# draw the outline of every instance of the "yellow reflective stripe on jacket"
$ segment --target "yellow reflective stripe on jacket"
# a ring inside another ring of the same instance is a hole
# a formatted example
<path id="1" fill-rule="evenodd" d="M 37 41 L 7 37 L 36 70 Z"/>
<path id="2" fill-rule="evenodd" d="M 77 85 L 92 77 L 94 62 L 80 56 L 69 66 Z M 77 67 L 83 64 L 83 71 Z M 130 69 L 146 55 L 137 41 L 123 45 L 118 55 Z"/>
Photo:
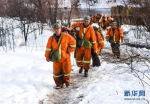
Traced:
<path id="1" fill-rule="evenodd" d="M 87 28 L 84 28 L 84 33 L 85 33 Z"/>
<path id="2" fill-rule="evenodd" d="M 69 74 L 64 74 L 64 76 L 70 76 L 70 72 Z"/>
<path id="3" fill-rule="evenodd" d="M 96 41 L 95 41 L 93 42 L 92 43 L 92 44 L 96 44 Z"/>
<path id="4" fill-rule="evenodd" d="M 114 38 L 114 43 L 116 43 L 116 30 L 114 33 L 114 37 L 113 40 Z"/>
<path id="5" fill-rule="evenodd" d="M 51 51 L 51 48 L 46 48 L 46 51 Z"/>
<path id="6" fill-rule="evenodd" d="M 75 49 L 76 45 L 70 45 L 70 47 L 74 47 Z"/>
<path id="7" fill-rule="evenodd" d="M 82 40 L 84 36 L 85 34 L 84 33 L 86 32 L 86 28 L 84 28 L 82 34 Z"/>
<path id="8" fill-rule="evenodd" d="M 83 63 L 90 63 L 90 61 L 83 61 Z"/>
<path id="9" fill-rule="evenodd" d="M 90 63 L 90 61 L 86 61 L 80 60 L 76 60 L 76 62 L 81 62 L 86 63 Z"/>
<path id="10" fill-rule="evenodd" d="M 59 75 L 57 75 L 53 74 L 54 77 L 57 78 L 63 76 L 63 74 Z"/>

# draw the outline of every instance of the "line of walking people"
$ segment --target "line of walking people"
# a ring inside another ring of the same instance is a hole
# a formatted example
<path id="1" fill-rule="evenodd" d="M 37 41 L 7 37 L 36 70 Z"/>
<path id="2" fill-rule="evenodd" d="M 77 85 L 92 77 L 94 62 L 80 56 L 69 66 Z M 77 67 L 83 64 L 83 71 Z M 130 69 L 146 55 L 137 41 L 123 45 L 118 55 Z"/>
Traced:
<path id="1" fill-rule="evenodd" d="M 91 17 L 89 16 L 85 16 L 83 22 L 79 22 L 75 23 L 70 27 L 65 29 L 64 27 L 63 29 L 60 23 L 55 23 L 53 26 L 54 33 L 53 35 L 49 37 L 46 47 L 45 56 L 47 62 L 52 61 L 53 63 L 53 75 L 54 81 L 56 85 L 55 89 L 59 89 L 64 87 L 64 84 L 67 86 L 65 87 L 69 87 L 70 83 L 71 65 L 71 60 L 70 53 L 75 51 L 75 57 L 76 63 L 79 68 L 79 73 L 82 73 L 84 70 L 84 77 L 88 77 L 88 73 L 90 68 L 91 59 L 92 57 L 93 61 L 92 55 L 100 55 L 100 53 L 102 49 L 104 46 L 104 40 L 102 35 L 98 28 L 89 24 L 91 24 Z M 106 40 L 110 40 L 111 37 L 113 37 L 113 43 L 115 44 L 119 43 L 120 38 L 123 41 L 124 36 L 123 36 L 121 27 L 118 31 L 118 27 L 116 30 L 117 25 L 114 21 L 112 24 L 112 27 L 107 31 Z M 96 61 L 92 64 L 94 65 L 94 63 L 99 61 L 100 60 L 95 60 Z M 77 30 L 73 31 L 71 31 L 75 29 Z M 112 42 L 111 45 L 113 47 Z M 117 51 L 112 51 L 115 52 Z M 78 27 L 78 31 L 77 29 Z"/>

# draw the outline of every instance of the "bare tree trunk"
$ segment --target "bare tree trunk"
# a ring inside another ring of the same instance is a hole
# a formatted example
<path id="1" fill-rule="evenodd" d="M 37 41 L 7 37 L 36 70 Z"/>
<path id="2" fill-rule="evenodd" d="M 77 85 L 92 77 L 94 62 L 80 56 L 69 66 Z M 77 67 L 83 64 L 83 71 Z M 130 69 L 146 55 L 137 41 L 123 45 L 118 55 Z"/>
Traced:
<path id="1" fill-rule="evenodd" d="M 58 0 L 55 0 L 55 4 L 54 17 L 54 24 L 57 20 L 57 16 L 58 8 Z"/>
<path id="2" fill-rule="evenodd" d="M 38 0 L 39 8 L 39 13 L 38 17 L 39 15 L 39 20 L 43 23 L 47 22 L 46 21 L 46 17 L 45 19 L 44 15 L 43 11 L 44 13 L 43 9 L 43 5 L 41 0 Z"/>
<path id="3" fill-rule="evenodd" d="M 73 9 L 73 5 L 71 5 L 71 9 L 69 13 L 68 20 L 68 25 L 70 28 L 71 24 L 71 16 Z"/>

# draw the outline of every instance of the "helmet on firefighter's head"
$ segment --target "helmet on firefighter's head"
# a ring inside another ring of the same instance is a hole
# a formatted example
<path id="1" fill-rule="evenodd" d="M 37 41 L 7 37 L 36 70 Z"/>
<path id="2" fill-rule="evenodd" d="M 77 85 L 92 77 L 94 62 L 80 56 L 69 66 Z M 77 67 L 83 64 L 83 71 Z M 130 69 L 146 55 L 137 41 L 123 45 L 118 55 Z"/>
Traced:
<path id="1" fill-rule="evenodd" d="M 90 21 L 91 20 L 90 16 L 85 16 L 84 19 L 84 21 Z"/>
<path id="2" fill-rule="evenodd" d="M 57 22 L 53 25 L 53 29 L 56 29 L 61 28 L 61 24 Z"/>

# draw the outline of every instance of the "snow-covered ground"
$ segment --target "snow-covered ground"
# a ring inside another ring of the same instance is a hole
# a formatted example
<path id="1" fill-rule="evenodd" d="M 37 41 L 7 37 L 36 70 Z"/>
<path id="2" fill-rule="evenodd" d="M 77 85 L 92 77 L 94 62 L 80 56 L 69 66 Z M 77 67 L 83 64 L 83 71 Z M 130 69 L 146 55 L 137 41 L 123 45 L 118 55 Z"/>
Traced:
<path id="1" fill-rule="evenodd" d="M 2 47 L 0 47 L 0 73 L 0 104 L 38 104 L 39 100 L 40 99 L 44 98 L 44 97 L 50 90 L 54 84 L 52 75 L 52 63 L 46 63 L 44 55 L 45 45 L 47 41 L 47 40 L 51 33 L 45 31 L 44 35 L 39 36 L 37 42 L 34 41 L 32 36 L 32 41 L 30 41 L 30 46 L 21 46 L 16 48 L 15 52 L 14 52 L 10 49 L 7 53 L 4 51 L 2 51 Z M 42 42 L 43 40 L 43 44 L 42 46 Z"/>
<path id="2" fill-rule="evenodd" d="M 29 37 L 28 46 L 19 46 L 19 45 L 15 48 L 15 52 L 12 50 L 7 49 L 7 54 L 0 46 L 0 104 L 38 104 L 40 100 L 45 99 L 46 95 L 50 94 L 54 91 L 53 86 L 55 86 L 53 79 L 52 62 L 46 62 L 44 56 L 46 43 L 48 38 L 52 35 L 52 31 L 48 30 L 44 30 L 44 33 L 41 35 L 37 35 L 37 41 L 34 40 L 34 36 L 30 35 Z M 78 91 L 73 96 L 83 95 L 82 101 L 78 104 L 149 104 L 150 100 L 150 87 L 146 83 L 143 88 L 141 81 L 136 77 L 136 73 L 131 73 L 131 66 L 126 64 L 111 64 L 106 62 L 102 62 L 101 67 L 96 67 L 92 69 L 92 73 L 89 77 L 85 84 L 81 86 L 77 89 Z M 139 62 L 134 61 L 132 66 L 141 78 L 147 83 L 150 84 L 150 80 L 147 78 L 150 78 L 150 65 L 149 61 Z M 150 50 L 146 49 L 134 49 L 135 52 L 141 53 L 150 57 Z M 107 48 L 111 48 L 108 42 L 105 42 Z M 143 72 L 147 76 L 143 76 L 139 71 Z M 120 51 L 125 51 L 125 49 L 122 45 L 123 49 Z M 76 64 L 73 61 L 72 64 Z M 16 33 L 17 35 L 17 30 Z"/>
<path id="3" fill-rule="evenodd" d="M 95 74 L 92 76 L 95 76 L 88 81 L 90 82 L 86 84 L 89 85 L 83 89 L 79 89 L 80 94 L 83 94 L 84 96 L 83 100 L 78 104 L 148 104 L 147 99 L 149 102 L 150 96 L 149 92 L 150 90 L 150 86 L 148 86 L 142 87 L 141 83 L 139 79 L 135 78 L 134 74 L 133 74 L 127 64 L 118 64 L 120 65 L 112 64 L 108 64 L 105 62 L 103 62 L 100 68 L 95 69 Z M 139 92 L 144 90 L 145 92 L 145 96 L 142 95 L 141 96 Z M 141 67 L 141 64 L 139 69 L 143 71 L 144 70 L 148 70 L 147 68 Z M 125 95 L 127 90 L 131 95 L 132 96 L 127 96 Z M 146 79 L 143 79 L 148 81 L 147 78 L 143 77 Z M 135 97 L 134 94 L 137 94 Z M 134 99 L 139 99 L 137 100 Z"/>
<path id="4" fill-rule="evenodd" d="M 138 26 L 137 28 L 137 26 L 123 25 L 122 28 L 124 32 L 125 38 L 125 42 L 127 43 L 134 44 L 138 44 L 138 45 L 150 47 L 150 32 L 147 32 L 145 28 L 141 26 Z"/>

